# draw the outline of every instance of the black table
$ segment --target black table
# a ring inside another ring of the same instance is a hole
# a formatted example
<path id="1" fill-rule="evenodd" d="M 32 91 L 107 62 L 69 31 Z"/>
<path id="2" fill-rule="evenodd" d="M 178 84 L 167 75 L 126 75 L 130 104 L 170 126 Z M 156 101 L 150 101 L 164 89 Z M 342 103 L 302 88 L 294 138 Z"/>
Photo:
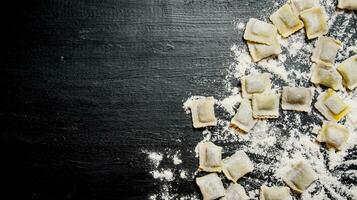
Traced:
<path id="1" fill-rule="evenodd" d="M 146 155 L 142 150 L 180 152 L 184 162 L 181 167 L 193 170 L 198 166 L 193 150 L 197 143 L 202 140 L 201 131 L 192 129 L 191 117 L 182 110 L 182 102 L 191 95 L 215 96 L 218 100 L 229 94 L 225 89 L 226 69 L 233 60 L 229 50 L 233 43 L 244 44 L 233 25 L 233 20 L 247 21 L 251 17 L 263 15 L 273 2 L 266 0 L 257 1 L 211 0 L 152 0 L 148 1 L 136 0 L 45 0 L 33 0 L 2 7 L 3 31 L 7 35 L 3 39 L 0 77 L 1 87 L 0 131 L 1 179 L 5 184 L 4 193 L 24 199 L 146 199 L 150 193 L 160 192 L 157 181 L 148 173 L 151 169 Z M 199 193 L 197 187 L 190 180 L 173 183 L 179 194 Z"/>

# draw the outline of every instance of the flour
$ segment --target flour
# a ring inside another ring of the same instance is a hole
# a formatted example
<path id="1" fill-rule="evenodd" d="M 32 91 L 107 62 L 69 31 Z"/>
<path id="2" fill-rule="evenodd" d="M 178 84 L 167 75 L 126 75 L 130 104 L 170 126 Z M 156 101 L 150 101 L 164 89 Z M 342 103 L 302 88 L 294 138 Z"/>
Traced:
<path id="1" fill-rule="evenodd" d="M 226 70 L 225 83 L 225 94 L 230 94 L 216 101 L 215 108 L 223 108 L 223 112 L 216 113 L 218 120 L 217 126 L 201 130 L 201 142 L 210 141 L 223 148 L 223 157 L 229 156 L 238 150 L 243 150 L 250 156 L 255 167 L 253 172 L 238 181 L 246 188 L 250 199 L 258 199 L 261 185 L 265 184 L 269 186 L 280 185 L 285 185 L 281 178 L 291 163 L 303 160 L 309 163 L 317 174 L 319 178 L 299 198 L 295 195 L 293 199 L 316 200 L 334 199 L 341 200 L 351 200 L 357 198 L 357 171 L 353 167 L 357 166 L 357 162 L 353 153 L 357 147 L 357 90 L 350 92 L 345 91 L 339 92 L 341 96 L 352 109 L 346 118 L 339 123 L 348 128 L 350 135 L 347 143 L 341 151 L 329 149 L 323 144 L 318 143 L 316 139 L 324 119 L 314 107 L 310 113 L 287 111 L 281 111 L 279 119 L 259 120 L 253 129 L 247 134 L 239 132 L 230 127 L 230 121 L 242 99 L 238 83 L 242 76 L 258 73 L 267 72 L 273 74 L 273 89 L 280 90 L 282 86 L 310 87 L 311 65 L 312 67 L 311 57 L 316 40 L 307 40 L 303 29 L 287 38 L 277 38 L 282 47 L 283 53 L 275 58 L 268 58 L 256 63 L 253 62 L 246 46 L 239 43 L 233 44 L 230 49 L 233 61 Z M 162 193 L 151 195 L 155 199 L 199 199 L 198 191 L 191 195 L 181 196 L 174 191 L 172 182 L 177 179 L 193 181 L 195 177 L 203 175 L 197 169 L 198 159 L 193 169 L 176 169 L 183 165 L 179 154 L 165 153 L 153 156 L 157 162 L 150 161 L 157 167 L 150 172 L 154 179 L 164 182 L 158 186 Z M 331 28 L 328 35 L 344 42 L 343 48 L 339 52 L 336 59 L 338 63 L 352 55 L 357 53 L 357 40 L 352 36 L 356 34 L 356 29 L 350 28 L 357 19 L 354 13 L 335 11 L 337 0 L 321 0 L 320 3 L 325 7 L 328 23 Z M 286 2 L 282 0 L 274 1 L 272 8 L 265 8 L 265 15 L 269 15 Z M 189 114 L 191 105 L 194 100 L 204 98 L 200 96 L 192 96 L 183 103 L 184 110 Z M 233 24 L 235 31 L 239 34 L 243 33 L 246 22 L 235 20 Z M 172 168 L 159 168 L 164 154 L 171 159 Z M 198 158 L 198 144 L 196 148 L 192 147 L 192 156 Z M 317 85 L 315 97 L 326 90 Z M 222 175 L 222 179 L 225 184 L 230 183 Z"/>
<path id="2" fill-rule="evenodd" d="M 155 152 L 143 151 L 143 153 L 146 153 L 151 164 L 156 168 L 157 168 L 163 159 L 163 155 L 161 153 Z"/>
<path id="3" fill-rule="evenodd" d="M 281 55 L 278 56 L 278 59 L 272 58 L 265 59 L 259 62 L 258 63 L 258 67 L 260 67 L 278 76 L 278 78 L 280 78 L 285 81 L 287 81 L 288 75 L 288 74 L 285 68 L 284 63 L 286 60 L 286 56 L 281 54 Z"/>
<path id="4" fill-rule="evenodd" d="M 160 171 L 159 170 L 155 170 L 151 172 L 152 175 L 154 179 L 160 179 L 161 181 L 165 180 L 166 181 L 173 181 L 174 179 L 173 172 L 169 169 L 165 169 Z"/>
<path id="5" fill-rule="evenodd" d="M 172 158 L 173 162 L 174 165 L 178 165 L 182 163 L 182 161 L 179 156 L 180 156 L 178 151 L 176 154 L 174 154 Z"/>
<path id="6" fill-rule="evenodd" d="M 240 103 L 242 99 L 240 94 L 236 94 L 231 96 L 230 96 L 226 98 L 221 101 L 218 102 L 218 104 L 226 110 L 230 115 L 234 115 L 235 111 L 235 110 L 237 103 Z"/>

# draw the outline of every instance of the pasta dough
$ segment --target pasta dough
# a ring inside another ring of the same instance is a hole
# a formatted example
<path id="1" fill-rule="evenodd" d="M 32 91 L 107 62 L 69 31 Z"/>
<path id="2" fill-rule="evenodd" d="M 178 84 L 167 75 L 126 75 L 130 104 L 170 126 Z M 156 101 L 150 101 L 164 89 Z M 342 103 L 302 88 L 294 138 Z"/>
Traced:
<path id="1" fill-rule="evenodd" d="M 323 35 L 327 34 L 328 30 L 327 19 L 325 12 L 322 7 L 314 7 L 309 9 L 308 9 L 300 13 L 300 16 L 304 23 L 308 39 L 313 39 Z"/>
<path id="2" fill-rule="evenodd" d="M 300 13 L 305 10 L 318 6 L 319 4 L 317 0 L 291 0 L 290 2 L 291 6 L 293 9 L 294 12 L 298 17 Z"/>
<path id="3" fill-rule="evenodd" d="M 270 19 L 277 28 L 278 32 L 284 37 L 287 37 L 292 34 L 304 27 L 304 25 L 302 21 L 294 14 L 292 8 L 287 4 L 280 8 L 274 13 L 270 16 Z"/>
<path id="4" fill-rule="evenodd" d="M 225 190 L 223 184 L 221 180 L 216 173 L 212 173 L 198 178 L 196 178 L 196 183 L 199 187 L 202 194 L 204 200 L 212 200 L 216 199 L 225 195 Z"/>
<path id="5" fill-rule="evenodd" d="M 269 91 L 271 88 L 271 79 L 270 81 L 271 75 L 267 73 L 262 73 L 264 74 L 257 74 L 246 76 L 241 78 L 241 82 L 242 94 L 243 98 L 252 98 L 252 95 Z"/>
<path id="6" fill-rule="evenodd" d="M 279 55 L 282 51 L 280 44 L 276 38 L 272 41 L 274 42 L 270 45 L 263 44 L 247 41 L 249 42 L 247 42 L 250 53 L 254 62 L 257 62 L 263 59 L 268 57 L 275 56 Z"/>
<path id="7" fill-rule="evenodd" d="M 267 45 L 271 45 L 273 44 L 276 37 L 277 31 L 275 27 L 271 24 L 261 21 L 257 19 L 251 18 L 248 22 L 246 26 L 246 29 L 244 35 L 244 39 L 252 42 L 265 44 Z"/>
<path id="8" fill-rule="evenodd" d="M 343 62 L 337 67 L 337 71 L 342 75 L 344 84 L 348 89 L 352 90 L 356 88 L 357 86 L 357 56 L 353 56 Z"/>
<path id="9" fill-rule="evenodd" d="M 324 122 L 322 128 L 319 133 L 317 137 L 317 141 L 324 143 L 325 143 L 330 147 L 337 148 L 335 149 L 341 150 L 342 146 L 346 143 L 349 137 L 349 132 L 347 128 L 334 122 Z"/>
<path id="10" fill-rule="evenodd" d="M 337 7 L 341 9 L 353 10 L 357 10 L 357 1 L 355 0 L 339 0 L 338 3 Z"/>
<path id="11" fill-rule="evenodd" d="M 234 117 L 232 118 L 231 123 L 232 126 L 241 130 L 245 132 L 249 132 L 254 126 L 256 124 L 256 120 L 253 119 L 253 114 L 250 101 L 248 100 L 250 99 L 243 99 Z"/>
<path id="12" fill-rule="evenodd" d="M 192 103 L 191 107 L 192 119 L 194 128 L 200 128 L 210 126 L 216 126 L 217 124 L 217 120 L 215 116 L 214 109 L 214 98 L 212 97 L 207 97 L 205 98 L 196 100 Z"/>
<path id="13" fill-rule="evenodd" d="M 268 187 L 263 185 L 261 188 L 260 193 L 260 200 L 292 200 L 292 198 L 290 194 L 290 189 L 287 187 Z"/>
<path id="14" fill-rule="evenodd" d="M 285 173 L 283 177 L 283 181 L 292 189 L 300 193 L 301 193 L 305 190 L 316 180 L 317 180 L 317 176 L 315 172 L 309 164 L 304 161 L 299 161 L 299 162 L 292 164 L 289 166 L 289 170 Z"/>
<path id="15" fill-rule="evenodd" d="M 279 116 L 279 110 L 280 94 L 267 93 L 264 93 L 260 94 L 254 94 L 253 97 L 252 101 L 253 111 L 253 117 L 256 118 L 278 118 Z"/>
<path id="16" fill-rule="evenodd" d="M 245 189 L 239 184 L 231 183 L 229 187 L 227 188 L 225 196 L 220 199 L 222 200 L 248 200 L 249 198 L 246 193 Z"/>
<path id="17" fill-rule="evenodd" d="M 211 172 L 219 172 L 223 169 L 221 167 L 222 165 L 222 155 L 221 157 L 222 151 L 222 147 L 220 147 L 215 145 L 211 142 L 206 142 L 202 143 L 199 143 L 199 168 L 204 171 Z"/>
<path id="18" fill-rule="evenodd" d="M 316 104 L 315 102 L 315 106 L 320 113 L 328 120 L 335 121 L 340 121 L 344 116 L 348 114 L 349 110 L 350 109 L 348 105 L 344 103 L 340 97 L 338 96 L 336 92 L 330 89 L 327 90 L 327 91 L 321 94 L 318 98 Z"/>
<path id="19" fill-rule="evenodd" d="M 341 42 L 332 38 L 321 36 L 323 37 L 319 37 L 316 43 L 315 48 L 313 52 L 312 58 L 311 58 L 313 62 L 320 63 L 327 66 L 331 67 L 334 65 L 336 56 L 338 51 L 341 47 Z"/>
<path id="20" fill-rule="evenodd" d="M 293 110 L 297 111 L 310 112 L 311 108 L 311 104 L 314 92 L 314 88 L 305 88 L 287 87 L 283 87 L 282 98 L 282 109 L 287 110 Z"/>
<path id="21" fill-rule="evenodd" d="M 235 184 L 238 179 L 242 177 L 248 173 L 253 171 L 254 167 L 252 162 L 251 162 L 249 158 L 244 151 L 238 151 L 230 157 L 224 159 L 223 162 L 223 172 L 229 180 L 232 180 Z"/>
<path id="22" fill-rule="evenodd" d="M 315 84 L 320 84 L 333 89 L 335 90 L 339 90 L 342 89 L 342 78 L 340 74 L 334 69 L 327 66 L 325 66 L 321 64 L 315 64 L 312 69 L 311 82 Z"/>

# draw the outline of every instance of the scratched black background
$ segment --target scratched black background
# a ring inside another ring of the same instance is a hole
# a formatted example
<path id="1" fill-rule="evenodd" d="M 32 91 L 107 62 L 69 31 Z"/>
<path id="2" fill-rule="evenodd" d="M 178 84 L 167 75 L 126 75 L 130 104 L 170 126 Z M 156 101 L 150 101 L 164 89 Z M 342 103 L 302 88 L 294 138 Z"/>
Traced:
<path id="1" fill-rule="evenodd" d="M 244 44 L 234 28 L 233 20 L 247 21 L 249 17 L 264 16 L 273 1 L 263 0 L 256 1 L 250 0 L 239 1 L 229 0 L 95 0 L 31 0 L 2 6 L 2 31 L 7 36 L 2 36 L 0 81 L 1 85 L 0 126 L 0 144 L 2 196 L 11 195 L 11 199 L 18 197 L 29 199 L 146 199 L 150 193 L 160 192 L 157 182 L 153 181 L 146 156 L 140 150 L 164 151 L 168 149 L 173 152 L 180 150 L 184 161 L 182 167 L 194 170 L 197 166 L 197 161 L 190 152 L 202 138 L 200 131 L 193 130 L 190 117 L 183 112 L 182 105 L 184 98 L 193 95 L 212 95 L 219 99 L 226 95 L 224 81 L 227 67 L 232 61 L 229 49 L 233 43 Z M 175 192 L 183 195 L 198 192 L 192 181 L 179 181 L 174 183 Z"/>

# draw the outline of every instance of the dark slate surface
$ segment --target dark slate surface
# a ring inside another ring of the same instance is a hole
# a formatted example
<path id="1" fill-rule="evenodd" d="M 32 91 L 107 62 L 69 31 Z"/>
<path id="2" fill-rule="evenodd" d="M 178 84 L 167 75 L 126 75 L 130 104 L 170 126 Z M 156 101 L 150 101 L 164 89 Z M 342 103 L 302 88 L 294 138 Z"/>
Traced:
<path id="1" fill-rule="evenodd" d="M 75 0 L 31 0 L 2 7 L 3 27 L 7 37 L 3 36 L 0 77 L 1 89 L 0 122 L 0 142 L 1 170 L 0 179 L 6 186 L 2 188 L 5 195 L 20 196 L 24 199 L 146 199 L 149 193 L 159 192 L 159 188 L 148 173 L 149 169 L 148 161 L 140 149 L 181 151 L 185 168 L 195 170 L 197 161 L 189 151 L 202 139 L 200 132 L 192 129 L 191 120 L 182 110 L 183 99 L 194 94 L 215 96 L 219 98 L 225 96 L 224 79 L 227 67 L 232 60 L 229 50 L 233 43 L 243 44 L 233 27 L 233 19 L 246 20 L 250 17 L 262 16 L 272 1 L 194 0 L 167 1 L 163 0 Z M 174 183 L 179 194 L 190 194 L 198 190 L 191 181 Z"/>

